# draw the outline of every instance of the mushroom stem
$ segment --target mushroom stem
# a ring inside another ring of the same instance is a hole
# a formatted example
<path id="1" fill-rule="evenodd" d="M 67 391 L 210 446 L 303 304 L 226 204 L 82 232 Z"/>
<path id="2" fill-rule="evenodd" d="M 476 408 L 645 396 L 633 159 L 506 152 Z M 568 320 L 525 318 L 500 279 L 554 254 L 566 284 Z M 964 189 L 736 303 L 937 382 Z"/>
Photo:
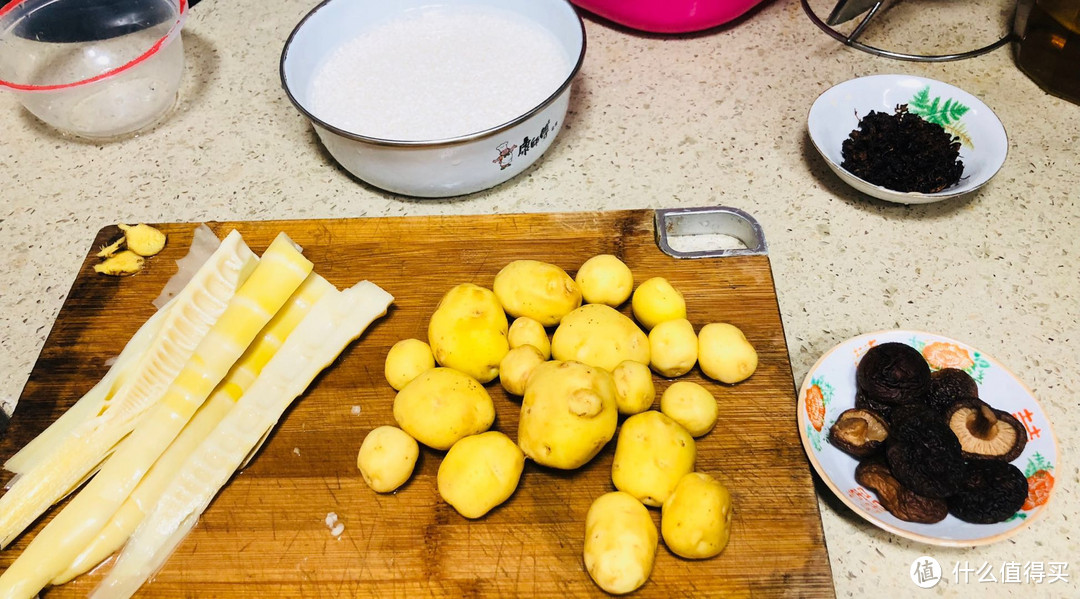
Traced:
<path id="1" fill-rule="evenodd" d="M 973 436 L 985 440 L 991 438 L 998 421 L 996 414 L 989 406 L 984 404 L 976 411 L 974 411 L 973 418 L 969 425 L 969 429 Z"/>

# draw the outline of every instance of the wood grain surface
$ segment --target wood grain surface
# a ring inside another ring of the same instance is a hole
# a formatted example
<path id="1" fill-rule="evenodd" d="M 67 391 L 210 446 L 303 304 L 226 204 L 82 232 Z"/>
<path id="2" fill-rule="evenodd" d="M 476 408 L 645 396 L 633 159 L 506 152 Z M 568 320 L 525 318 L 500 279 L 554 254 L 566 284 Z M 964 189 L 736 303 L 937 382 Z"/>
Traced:
<path id="1" fill-rule="evenodd" d="M 393 390 L 383 379 L 383 360 L 391 344 L 406 337 L 426 338 L 426 322 L 442 294 L 460 281 L 490 286 L 496 273 L 512 259 L 529 258 L 555 263 L 572 273 L 587 257 L 612 252 L 633 268 L 636 284 L 659 274 L 684 293 L 694 328 L 717 320 L 740 326 L 760 354 L 759 369 L 747 382 L 730 387 L 706 380 L 697 368 L 684 378 L 704 383 L 718 398 L 720 418 L 716 429 L 698 441 L 697 469 L 715 476 L 731 490 L 734 502 L 731 542 L 720 556 L 699 562 L 677 558 L 661 544 L 650 581 L 635 594 L 644 597 L 833 597 L 834 591 L 810 470 L 796 431 L 794 385 L 767 256 L 678 261 L 661 253 L 655 245 L 651 210 L 591 213 L 353 219 L 349 220 L 209 223 L 220 237 L 235 227 L 258 253 L 282 230 L 303 246 L 319 273 L 341 288 L 368 278 L 395 296 L 395 305 L 325 371 L 286 414 L 256 460 L 229 482 L 163 569 L 140 593 L 145 596 L 253 597 L 603 596 L 583 569 L 582 553 L 585 515 L 593 499 L 614 489 L 610 477 L 614 440 L 584 468 L 566 473 L 527 463 L 519 488 L 507 502 L 479 520 L 468 521 L 439 499 L 434 483 L 442 453 L 423 448 L 413 478 L 394 494 L 376 495 L 365 485 L 355 463 L 363 436 L 377 425 L 392 424 Z M 168 247 L 137 276 L 119 279 L 94 274 L 92 253 L 117 234 L 112 226 L 99 233 L 36 363 L 0 448 L 4 460 L 57 417 L 107 371 L 106 360 L 115 355 L 154 309 L 150 303 L 186 252 L 195 225 L 167 223 Z M 516 439 L 519 404 L 494 383 L 487 386 L 496 404 L 496 428 Z M 100 570 L 48 591 L 47 597 L 84 596 L 101 579 Z M 48 519 L 48 514 L 0 556 L 0 568 L 6 568 Z M 346 528 L 340 538 L 332 537 L 324 519 L 334 511 Z M 671 381 L 655 376 L 658 395 Z"/>

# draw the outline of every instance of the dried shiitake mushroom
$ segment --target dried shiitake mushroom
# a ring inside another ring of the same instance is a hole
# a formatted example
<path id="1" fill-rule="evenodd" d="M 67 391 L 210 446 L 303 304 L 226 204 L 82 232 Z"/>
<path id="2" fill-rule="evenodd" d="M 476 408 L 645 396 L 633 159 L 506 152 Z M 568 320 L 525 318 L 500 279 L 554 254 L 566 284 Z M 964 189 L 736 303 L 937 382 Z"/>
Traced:
<path id="1" fill-rule="evenodd" d="M 857 458 L 867 457 L 881 450 L 888 435 L 888 425 L 884 419 L 873 411 L 854 408 L 842 412 L 830 429 L 828 439 L 831 444 L 841 450 Z"/>
<path id="2" fill-rule="evenodd" d="M 943 520 L 948 512 L 948 505 L 945 500 L 922 496 L 903 486 L 891 473 L 888 466 L 880 461 L 872 460 L 860 463 L 855 470 L 855 479 L 861 485 L 874 491 L 883 507 L 896 517 L 905 521 L 930 524 Z"/>
<path id="3" fill-rule="evenodd" d="M 967 398 L 977 398 L 979 394 L 978 386 L 976 382 L 969 374 L 962 370 L 953 368 L 945 368 L 932 373 L 930 384 L 926 398 L 926 403 L 939 411 L 944 412 L 956 401 Z"/>
<path id="4" fill-rule="evenodd" d="M 1004 521 L 1012 516 L 1021 509 L 1028 494 L 1028 483 L 1023 473 L 1015 466 L 1006 462 L 994 460 L 977 460 L 968 462 L 965 475 L 958 491 L 947 500 L 949 512 L 958 518 L 967 522 L 979 524 L 989 524 Z"/>
<path id="5" fill-rule="evenodd" d="M 978 399 L 970 398 L 953 403 L 946 413 L 946 422 L 959 441 L 963 455 L 968 459 L 993 459 L 1009 462 L 1017 458 L 1023 451 L 1027 442 L 1026 429 L 1017 419 L 1007 412 L 995 409 Z"/>
<path id="6" fill-rule="evenodd" d="M 964 476 L 964 462 L 959 441 L 949 428 L 941 420 L 940 415 L 927 408 L 920 413 L 912 413 L 901 420 L 894 417 L 886 449 L 886 456 L 893 476 L 905 486 L 920 495 L 933 498 L 945 498 L 956 492 Z"/>
<path id="7" fill-rule="evenodd" d="M 861 391 L 856 391 L 855 400 L 855 407 L 864 410 L 871 411 L 882 417 L 887 422 L 891 422 L 891 415 L 893 408 L 888 404 L 882 403 L 869 398 Z"/>
<path id="8" fill-rule="evenodd" d="M 891 405 L 900 405 L 923 400 L 930 384 L 930 368 L 923 356 L 917 350 L 903 343 L 890 342 L 871 347 L 860 360 L 856 372 L 856 380 L 858 389 L 866 394 L 869 399 Z"/>

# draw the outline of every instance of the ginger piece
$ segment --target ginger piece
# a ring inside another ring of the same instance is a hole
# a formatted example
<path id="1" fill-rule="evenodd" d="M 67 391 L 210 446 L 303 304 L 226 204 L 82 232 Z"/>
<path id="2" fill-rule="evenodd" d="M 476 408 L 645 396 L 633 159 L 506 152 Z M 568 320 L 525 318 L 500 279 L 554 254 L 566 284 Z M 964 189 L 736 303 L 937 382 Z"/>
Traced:
<path id="1" fill-rule="evenodd" d="M 98 264 L 94 265 L 94 270 L 99 273 L 112 276 L 123 276 L 133 274 L 141 270 L 145 261 L 143 257 L 130 250 L 125 250 L 111 256 Z"/>
<path id="2" fill-rule="evenodd" d="M 124 246 L 126 239 L 123 236 L 107 246 L 103 246 L 96 256 L 99 258 L 106 259 L 111 257 Z"/>
<path id="3" fill-rule="evenodd" d="M 140 256 L 149 257 L 157 254 L 164 248 L 166 241 L 166 235 L 154 227 L 141 223 L 134 226 L 119 224 L 118 226 L 124 233 L 124 239 L 129 250 Z"/>

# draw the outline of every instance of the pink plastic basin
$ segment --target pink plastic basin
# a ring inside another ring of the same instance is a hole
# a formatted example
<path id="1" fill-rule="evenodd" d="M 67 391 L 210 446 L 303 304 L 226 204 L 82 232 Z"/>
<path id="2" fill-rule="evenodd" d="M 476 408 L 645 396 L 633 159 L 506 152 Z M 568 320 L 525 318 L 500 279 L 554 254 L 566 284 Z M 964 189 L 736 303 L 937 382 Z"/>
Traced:
<path id="1" fill-rule="evenodd" d="M 681 33 L 703 30 L 726 23 L 744 14 L 763 0 L 570 0 L 576 5 L 599 16 L 634 29 L 659 33 Z"/>

